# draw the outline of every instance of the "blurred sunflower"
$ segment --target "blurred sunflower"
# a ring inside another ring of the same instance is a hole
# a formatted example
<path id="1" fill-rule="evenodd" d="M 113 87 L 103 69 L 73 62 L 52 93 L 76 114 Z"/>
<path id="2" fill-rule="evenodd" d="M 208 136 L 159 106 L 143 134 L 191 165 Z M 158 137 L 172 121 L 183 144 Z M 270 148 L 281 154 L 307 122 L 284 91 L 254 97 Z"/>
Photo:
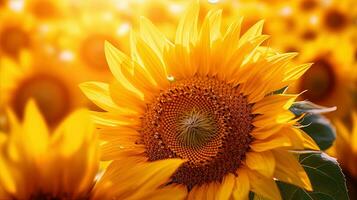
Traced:
<path id="1" fill-rule="evenodd" d="M 272 93 L 296 81 L 310 66 L 309 64 L 293 66 L 290 61 L 296 54 L 277 54 L 258 46 L 269 37 L 262 34 L 263 23 L 259 22 L 240 37 L 241 18 L 234 21 L 225 32 L 221 33 L 221 10 L 213 10 L 208 13 L 198 30 L 199 5 L 194 3 L 183 16 L 179 23 L 174 44 L 165 38 L 150 21 L 142 18 L 140 33 L 133 36 L 131 59 L 108 43 L 106 45 L 106 54 L 109 66 L 115 78 L 114 83 L 90 82 L 81 84 L 82 91 L 96 104 L 107 112 L 94 112 L 94 118 L 100 128 L 99 132 L 103 141 L 102 152 L 102 160 L 118 160 L 125 165 L 111 167 L 131 170 L 131 174 L 136 175 L 132 182 L 140 182 L 150 178 L 151 184 L 162 185 L 162 189 L 168 188 L 169 193 L 200 199 L 214 196 L 220 199 L 246 199 L 250 191 L 271 199 L 281 199 L 275 180 L 279 180 L 312 190 L 309 179 L 294 155 L 288 150 L 311 149 L 318 149 L 314 141 L 305 133 L 294 126 L 298 121 L 289 110 L 297 95 Z M 162 172 L 170 158 L 181 158 L 187 160 L 173 174 L 167 183 L 153 173 Z M 148 167 L 154 161 L 161 161 L 163 168 Z"/>
<path id="2" fill-rule="evenodd" d="M 10 56 L 17 59 L 21 50 L 32 48 L 34 40 L 33 35 L 33 30 L 36 22 L 32 20 L 25 15 L 8 9 L 5 9 L 0 11 L 0 57 L 5 56 Z"/>
<path id="3" fill-rule="evenodd" d="M 327 151 L 331 156 L 336 157 L 341 166 L 346 177 L 347 185 L 349 194 L 351 199 L 355 199 L 357 196 L 357 190 L 356 186 L 357 180 L 357 164 L 356 166 L 357 160 L 357 112 L 355 111 L 351 113 L 351 120 L 343 120 L 339 119 L 334 121 L 336 128 L 337 137 L 335 141 L 333 146 L 329 149 Z"/>
<path id="4" fill-rule="evenodd" d="M 319 27 L 320 32 L 326 33 L 330 36 L 335 34 L 340 38 L 345 36 L 350 37 L 352 33 L 352 30 L 356 28 L 357 13 L 353 11 L 357 11 L 357 5 L 354 1 L 348 0 L 333 0 L 331 1 L 322 2 L 323 6 L 323 9 L 321 9 L 317 12 L 318 22 L 316 25 Z"/>
<path id="5" fill-rule="evenodd" d="M 109 41 L 119 46 L 127 52 L 130 46 L 125 42 L 129 40 L 129 29 L 131 25 L 118 19 L 110 12 L 106 12 L 90 13 L 90 10 L 84 10 L 82 14 L 75 20 L 63 22 L 59 37 L 57 38 L 56 45 L 58 49 L 58 55 L 60 59 L 64 59 L 67 63 L 67 65 L 72 66 L 79 70 L 86 79 L 87 80 L 95 78 L 108 81 L 110 73 L 108 69 L 104 52 L 104 41 Z M 107 34 L 115 32 L 117 34 Z M 96 27 L 92 25 L 96 23 Z"/>
<path id="6" fill-rule="evenodd" d="M 0 90 L 1 94 L 0 101 L 0 106 L 3 108 L 7 106 L 11 107 L 19 118 L 23 117 L 23 112 L 26 102 L 31 98 L 35 99 L 47 122 L 51 127 L 55 126 L 60 121 L 74 108 L 84 105 L 85 100 L 77 87 L 78 81 L 74 75 L 69 76 L 67 75 L 73 71 L 70 68 L 58 67 L 61 63 L 52 59 L 48 59 L 41 54 L 35 54 L 23 53 L 20 57 L 19 63 L 4 57 L 0 59 Z"/>
<path id="7" fill-rule="evenodd" d="M 300 1 L 285 1 L 274 5 L 269 7 L 270 15 L 268 15 L 269 27 L 269 33 L 278 37 L 272 38 L 271 45 L 276 48 L 283 52 L 291 52 L 289 51 L 299 52 L 303 50 L 305 46 L 309 45 L 319 39 L 319 29 L 316 25 L 318 18 L 314 15 L 316 10 L 319 6 L 319 2 L 316 2 L 316 6 L 313 0 L 304 0 Z"/>
<path id="8" fill-rule="evenodd" d="M 45 122 L 34 102 L 30 101 L 27 105 L 23 122 L 19 123 L 18 119 L 10 112 L 10 133 L 0 133 L 0 199 L 83 199 L 88 198 L 89 192 L 93 185 L 99 162 L 99 152 L 97 139 L 97 135 L 93 133 L 94 127 L 91 122 L 88 112 L 83 110 L 79 110 L 68 116 L 54 132 L 49 132 Z"/>
<path id="9" fill-rule="evenodd" d="M 59 20 L 59 19 L 63 20 L 63 18 L 67 16 L 66 11 L 68 11 L 69 10 L 65 8 L 68 5 L 64 4 L 68 1 L 47 0 L 23 0 L 23 12 L 30 14 L 30 15 L 38 20 L 45 21 L 55 20 Z"/>
<path id="10" fill-rule="evenodd" d="M 116 167 L 124 165 L 116 160 L 106 171 L 98 172 L 99 160 L 99 142 L 88 112 L 84 110 L 78 110 L 69 115 L 53 132 L 49 131 L 44 119 L 33 101 L 29 101 L 26 106 L 24 119 L 21 124 L 12 111 L 8 112 L 10 121 L 9 131 L 5 132 L 0 131 L 0 199 L 90 199 L 94 200 L 111 199 L 116 196 L 127 199 L 144 199 L 170 196 L 171 188 L 183 191 L 183 187 L 173 186 L 163 189 L 158 189 L 159 185 L 151 181 L 151 175 L 156 174 L 155 178 L 166 182 L 177 168 L 183 161 L 179 159 L 152 162 L 148 165 L 136 164 L 136 170 L 148 169 L 156 169 L 146 177 L 140 177 L 142 181 L 128 182 L 135 179 L 131 169 Z M 169 199 L 183 199 L 183 195 L 178 195 Z M 123 182 L 127 182 L 124 187 L 116 187 Z"/>
<path id="11" fill-rule="evenodd" d="M 0 0 L 0 9 L 2 9 L 2 8 L 7 6 L 7 0 Z"/>
<path id="12" fill-rule="evenodd" d="M 356 167 L 357 159 L 357 112 L 353 112 L 351 115 L 352 126 L 348 126 L 347 124 L 340 120 L 336 120 L 334 123 L 336 127 L 337 131 L 337 137 L 333 147 L 329 151 L 330 154 L 338 159 L 343 168 L 349 175 L 353 177 L 357 180 L 357 165 Z"/>
<path id="13" fill-rule="evenodd" d="M 338 40 L 326 40 L 322 38 L 315 42 L 304 46 L 298 59 L 301 62 L 309 62 L 314 63 L 311 68 L 307 71 L 297 83 L 291 87 L 291 91 L 298 92 L 306 91 L 300 97 L 321 105 L 330 107 L 337 106 L 337 111 L 327 114 L 333 117 L 346 117 L 350 111 L 352 105 L 353 75 L 353 69 L 352 65 L 354 57 L 351 44 Z"/>
<path id="14" fill-rule="evenodd" d="M 147 1 L 147 0 L 141 2 L 137 13 L 141 15 L 141 16 L 145 16 L 157 25 L 163 33 L 171 39 L 174 38 L 175 34 L 175 26 L 183 12 L 185 7 L 185 3 L 171 0 L 172 1 L 163 0 Z M 137 16 L 137 18 L 134 18 L 133 23 L 137 22 L 140 16 Z"/>

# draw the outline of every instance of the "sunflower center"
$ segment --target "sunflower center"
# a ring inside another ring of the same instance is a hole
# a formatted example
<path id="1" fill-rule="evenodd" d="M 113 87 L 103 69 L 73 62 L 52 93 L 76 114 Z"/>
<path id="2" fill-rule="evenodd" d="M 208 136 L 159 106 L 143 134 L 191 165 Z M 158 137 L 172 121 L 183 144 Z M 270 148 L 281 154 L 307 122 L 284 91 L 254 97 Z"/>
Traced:
<path id="1" fill-rule="evenodd" d="M 111 42 L 113 42 L 113 41 L 112 37 L 98 34 L 93 34 L 95 35 L 90 35 L 82 41 L 79 51 L 81 59 L 86 65 L 95 70 L 100 71 L 106 71 L 108 68 L 107 64 L 104 50 L 104 46 L 105 40 L 107 40 Z"/>
<path id="2" fill-rule="evenodd" d="M 30 41 L 29 34 L 24 30 L 20 27 L 16 26 L 10 26 L 2 29 L 0 33 L 0 47 L 3 52 L 6 53 L 11 56 L 16 57 L 18 56 L 18 54 L 22 48 L 26 48 L 30 45 Z"/>
<path id="3" fill-rule="evenodd" d="M 69 91 L 62 81 L 54 77 L 47 75 L 37 75 L 33 77 L 27 79 L 21 82 L 14 92 L 12 96 L 11 103 L 13 108 L 17 115 L 21 118 L 23 117 L 23 111 L 26 104 L 29 99 L 33 98 L 36 102 L 45 118 L 48 123 L 52 126 L 56 125 L 70 110 L 71 102 Z"/>
<path id="4" fill-rule="evenodd" d="M 241 164 L 252 140 L 250 133 L 253 128 L 252 124 L 253 116 L 251 112 L 252 105 L 248 103 L 247 99 L 240 91 L 239 87 L 228 84 L 213 77 L 207 78 L 197 77 L 174 82 L 167 91 L 162 91 L 155 101 L 148 105 L 146 112 L 143 117 L 140 131 L 143 137 L 142 141 L 146 148 L 146 152 L 149 160 L 152 161 L 170 158 L 181 158 L 189 160 L 180 167 L 172 177 L 172 182 L 186 185 L 190 190 L 193 186 L 215 181 L 221 181 L 224 176 L 229 173 L 235 173 Z"/>
<path id="5" fill-rule="evenodd" d="M 333 92 L 335 85 L 336 80 L 335 79 L 335 74 L 333 66 L 331 62 L 324 58 L 318 58 L 314 63 L 310 69 L 306 72 L 302 78 L 301 90 L 308 90 L 304 93 L 304 97 L 311 101 L 320 102 L 329 97 L 329 95 Z"/>
<path id="6" fill-rule="evenodd" d="M 183 146 L 195 147 L 199 147 L 205 144 L 215 135 L 216 131 L 215 124 L 213 118 L 198 110 L 194 109 L 191 111 L 183 114 L 182 118 L 179 119 L 177 129 L 178 133 L 177 138 Z"/>
<path id="7" fill-rule="evenodd" d="M 300 4 L 301 9 L 304 11 L 310 11 L 314 9 L 318 6 L 318 2 L 315 0 L 302 0 Z"/>
<path id="8" fill-rule="evenodd" d="M 5 6 L 7 2 L 6 0 L 0 0 L 0 7 Z"/>
<path id="9" fill-rule="evenodd" d="M 304 40 L 309 41 L 311 41 L 317 38 L 317 33 L 315 31 L 311 30 L 306 30 L 301 36 Z"/>
<path id="10" fill-rule="evenodd" d="M 348 17 L 342 12 L 338 10 L 330 10 L 325 14 L 324 21 L 325 26 L 330 30 L 336 32 L 341 31 L 347 26 L 348 22 Z"/>

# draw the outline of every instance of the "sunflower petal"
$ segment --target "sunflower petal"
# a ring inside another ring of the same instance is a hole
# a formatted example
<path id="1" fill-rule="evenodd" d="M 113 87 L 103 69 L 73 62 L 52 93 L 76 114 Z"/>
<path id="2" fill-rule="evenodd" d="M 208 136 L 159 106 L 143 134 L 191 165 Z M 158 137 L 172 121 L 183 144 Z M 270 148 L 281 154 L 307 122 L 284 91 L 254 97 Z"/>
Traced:
<path id="1" fill-rule="evenodd" d="M 199 5 L 198 1 L 194 1 L 191 5 L 187 10 L 179 22 L 178 28 L 176 33 L 175 44 L 179 44 L 185 46 L 183 47 L 188 47 L 191 43 L 195 43 L 197 39 L 198 35 L 197 25 L 198 23 Z"/>
<path id="2" fill-rule="evenodd" d="M 40 112 L 34 101 L 29 101 L 26 106 L 24 120 L 24 132 L 22 138 L 27 140 L 23 143 L 27 146 L 26 147 L 28 155 L 30 155 L 38 158 L 47 151 L 49 140 L 49 135 L 47 126 L 44 119 L 40 113 Z"/>
<path id="3" fill-rule="evenodd" d="M 151 21 L 144 17 L 141 17 L 140 20 L 140 34 L 143 40 L 154 50 L 157 55 L 161 55 L 164 48 L 164 47 L 168 41 L 165 36 L 165 35 L 160 32 L 152 23 Z"/>
<path id="4" fill-rule="evenodd" d="M 267 198 L 277 200 L 281 200 L 281 196 L 278 188 L 275 182 L 272 178 L 267 178 L 253 171 L 248 170 L 248 176 L 250 181 L 251 189 L 251 190 L 259 195 L 260 195 Z"/>
<path id="5" fill-rule="evenodd" d="M 275 164 L 275 159 L 271 151 L 265 151 L 263 152 L 248 152 L 246 155 L 246 164 L 250 169 L 254 170 L 267 177 L 272 177 L 274 172 L 276 163 Z"/>
<path id="6" fill-rule="evenodd" d="M 139 94 L 143 94 L 138 89 L 131 84 L 123 74 L 122 69 L 123 68 L 124 68 L 129 71 L 132 72 L 133 68 L 131 59 L 108 42 L 106 40 L 105 45 L 105 55 L 110 69 L 116 80 L 120 82 L 130 90 Z"/>
<path id="7" fill-rule="evenodd" d="M 217 196 L 216 198 L 222 200 L 226 200 L 230 199 L 235 183 L 236 178 L 235 177 L 233 174 L 229 173 L 229 174 L 225 176 L 222 183 L 220 184 Z"/>
<path id="8" fill-rule="evenodd" d="M 282 134 L 275 134 L 263 140 L 256 140 L 252 142 L 250 146 L 253 151 L 258 152 L 268 151 L 269 150 L 282 147 L 289 147 L 292 145 L 290 140 L 289 137 L 286 136 Z"/>
<path id="9" fill-rule="evenodd" d="M 246 42 L 247 41 L 262 34 L 262 32 L 264 24 L 264 20 L 260 20 L 254 25 L 250 28 L 244 33 L 239 41 L 239 46 Z"/>
<path id="10" fill-rule="evenodd" d="M 171 184 L 160 189 L 152 192 L 143 193 L 143 192 L 138 191 L 133 195 L 126 199 L 129 200 L 144 200 L 142 199 L 149 200 L 168 200 L 166 199 L 175 200 L 182 200 L 186 199 L 187 193 L 187 189 L 185 186 L 181 185 L 177 185 Z"/>
<path id="11" fill-rule="evenodd" d="M 89 99 L 98 106 L 102 109 L 108 111 L 114 111 L 120 108 L 112 101 L 112 100 L 109 93 L 109 86 L 107 83 L 99 82 L 86 82 L 80 84 L 80 88 L 82 91 L 87 97 Z"/>
<path id="12" fill-rule="evenodd" d="M 172 175 L 177 169 L 184 161 L 180 159 L 169 159 L 152 162 L 142 162 L 142 157 L 129 157 L 125 156 L 117 159 L 110 164 L 102 178 L 99 181 L 94 189 L 94 197 L 97 197 L 97 199 L 115 198 L 120 199 L 133 194 L 140 190 L 143 194 L 152 192 L 157 189 L 169 180 Z M 124 161 L 125 165 L 122 165 Z M 119 184 L 122 187 L 118 187 Z M 125 184 L 121 183 L 125 182 Z"/>
<path id="13" fill-rule="evenodd" d="M 309 191 L 312 191 L 312 187 L 309 178 L 304 170 L 296 158 L 288 152 L 283 150 L 273 150 L 274 157 L 276 158 L 276 169 L 274 175 L 276 178 L 282 181 L 304 188 Z"/>
<path id="14" fill-rule="evenodd" d="M 233 189 L 233 198 L 236 200 L 247 200 L 249 195 L 250 187 L 250 183 L 248 175 L 247 169 L 243 168 L 240 168 L 237 173 L 238 175 L 235 182 L 235 186 Z"/>

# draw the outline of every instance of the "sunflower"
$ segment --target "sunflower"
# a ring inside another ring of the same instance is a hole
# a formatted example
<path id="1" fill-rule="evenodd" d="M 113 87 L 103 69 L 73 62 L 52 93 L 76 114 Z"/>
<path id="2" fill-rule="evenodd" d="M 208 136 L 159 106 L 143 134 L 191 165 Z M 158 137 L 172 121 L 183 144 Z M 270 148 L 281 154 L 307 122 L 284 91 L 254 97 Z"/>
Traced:
<path id="1" fill-rule="evenodd" d="M 119 46 L 126 51 L 128 51 L 129 45 L 125 42 L 129 40 L 128 30 L 131 25 L 129 23 L 116 18 L 114 14 L 110 12 L 97 12 L 93 14 L 90 9 L 84 9 L 75 20 L 64 21 L 60 26 L 59 35 L 55 42 L 55 46 L 58 57 L 65 60 L 67 65 L 74 67 L 81 72 L 86 81 L 94 78 L 109 81 L 110 74 L 104 52 L 104 41 L 109 41 Z M 115 35 L 108 34 L 108 32 L 116 32 Z M 92 25 L 96 23 L 96 27 Z"/>
<path id="2" fill-rule="evenodd" d="M 61 68 L 57 66 L 62 64 L 60 61 L 48 58 L 39 53 L 32 53 L 24 52 L 20 57 L 20 62 L 15 62 L 11 59 L 4 57 L 0 59 L 0 90 L 1 94 L 0 99 L 0 110 L 2 110 L 6 107 L 11 107 L 19 118 L 23 117 L 23 112 L 26 102 L 31 98 L 35 99 L 47 122 L 52 128 L 59 122 L 73 109 L 77 107 L 86 105 L 87 102 L 76 86 L 80 80 L 75 76 L 68 76 L 71 70 L 70 68 Z"/>
<path id="3" fill-rule="evenodd" d="M 327 114 L 331 117 L 344 117 L 349 116 L 350 108 L 353 104 L 352 100 L 353 82 L 354 77 L 353 61 L 354 57 L 353 52 L 353 46 L 349 43 L 338 40 L 320 38 L 319 40 L 303 47 L 300 55 L 297 59 L 301 62 L 312 62 L 314 63 L 310 69 L 305 73 L 299 81 L 290 88 L 293 92 L 303 92 L 300 98 L 309 100 L 315 103 L 328 107 L 337 106 L 337 112 Z"/>
<path id="4" fill-rule="evenodd" d="M 270 33 L 279 37 L 272 38 L 271 43 L 273 47 L 278 49 L 283 52 L 287 52 L 291 51 L 298 52 L 302 51 L 305 47 L 305 46 L 309 45 L 319 39 L 320 35 L 319 27 L 316 24 L 318 23 L 318 19 L 316 15 L 317 11 L 321 8 L 320 1 L 314 2 L 314 0 L 304 0 L 300 1 L 285 1 L 275 5 L 269 6 L 270 12 L 277 14 L 272 14 L 268 15 L 269 27 L 269 33 Z"/>
<path id="5" fill-rule="evenodd" d="M 33 46 L 34 38 L 32 34 L 33 28 L 35 26 L 35 22 L 27 17 L 26 15 L 16 12 L 6 8 L 7 9 L 3 8 L 0 13 L 0 57 L 5 56 L 10 56 L 14 58 L 17 58 L 20 52 L 25 49 L 29 49 Z"/>
<path id="6" fill-rule="evenodd" d="M 170 188 L 170 194 L 182 195 L 189 198 L 203 199 L 214 196 L 220 199 L 246 199 L 250 190 L 269 199 L 281 199 L 275 180 L 279 180 L 300 186 L 308 190 L 312 190 L 310 182 L 304 170 L 290 150 L 309 149 L 318 149 L 314 141 L 305 133 L 294 126 L 297 122 L 289 108 L 298 96 L 293 94 L 277 94 L 273 92 L 292 84 L 309 68 L 311 64 L 292 65 L 290 61 L 296 53 L 278 54 L 259 45 L 269 37 L 261 34 L 264 22 L 258 22 L 239 38 L 241 19 L 236 19 L 223 34 L 220 28 L 221 10 L 211 10 L 206 16 L 200 30 L 198 26 L 199 4 L 193 4 L 183 16 L 178 25 L 175 41 L 171 42 L 160 33 L 149 20 L 142 18 L 140 32 L 133 34 L 131 47 L 132 53 L 130 58 L 110 44 L 106 43 L 106 54 L 109 66 L 115 78 L 112 83 L 92 82 L 83 83 L 79 86 L 89 98 L 107 112 L 94 112 L 93 118 L 97 123 L 102 141 L 102 160 L 117 160 L 126 165 L 118 166 L 112 165 L 108 167 L 128 169 L 135 175 L 134 182 L 139 182 L 149 177 L 152 184 L 161 184 L 161 189 Z M 165 182 L 153 175 L 160 168 L 148 167 L 140 168 L 136 165 L 149 165 L 156 160 L 163 164 L 171 158 L 181 158 L 185 161 L 172 175 L 169 181 Z M 184 190 L 175 188 L 177 186 L 184 187 Z"/>
<path id="7" fill-rule="evenodd" d="M 338 37 L 349 36 L 352 34 L 352 30 L 354 29 L 356 24 L 355 20 L 357 19 L 357 14 L 353 11 L 357 11 L 357 6 L 355 2 L 348 0 L 331 0 L 333 1 L 328 1 L 324 4 L 322 9 L 317 13 L 319 19 L 317 24 L 323 32 L 332 35 L 337 35 Z"/>
<path id="8" fill-rule="evenodd" d="M 48 0 L 24 0 L 23 3 L 23 12 L 25 12 L 29 14 L 33 17 L 44 22 L 51 20 L 58 20 L 62 19 L 68 15 L 66 7 L 68 8 L 69 5 L 64 3 L 66 2 L 64 1 Z"/>
<path id="9" fill-rule="evenodd" d="M 31 101 L 27 104 L 23 123 L 20 123 L 13 113 L 10 112 L 10 132 L 6 133 L 0 133 L 0 199 L 86 199 L 93 185 L 99 162 L 99 156 L 98 139 L 96 134 L 94 134 L 94 127 L 90 119 L 88 111 L 82 110 L 78 110 L 66 118 L 57 128 L 54 132 L 49 132 L 45 122 L 34 102 Z"/>
<path id="10" fill-rule="evenodd" d="M 338 159 L 341 164 L 343 168 L 347 173 L 349 175 L 357 179 L 357 168 L 356 164 L 357 160 L 357 112 L 352 112 L 351 117 L 352 126 L 348 126 L 347 123 L 344 123 L 340 120 L 336 120 L 334 123 L 336 127 L 337 131 L 337 137 L 333 147 L 329 149 L 329 153 Z M 352 127 L 351 129 L 348 127 Z"/>

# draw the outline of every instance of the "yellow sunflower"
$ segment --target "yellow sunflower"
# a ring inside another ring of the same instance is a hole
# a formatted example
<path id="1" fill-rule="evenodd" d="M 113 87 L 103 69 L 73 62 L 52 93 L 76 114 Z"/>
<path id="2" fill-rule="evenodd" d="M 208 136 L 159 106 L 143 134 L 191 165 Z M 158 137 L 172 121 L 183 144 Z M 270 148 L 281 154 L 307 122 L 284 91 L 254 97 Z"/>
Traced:
<path id="1" fill-rule="evenodd" d="M 73 109 L 80 106 L 85 105 L 87 101 L 85 99 L 78 88 L 77 85 L 80 80 L 76 76 L 76 74 L 69 76 L 68 74 L 72 72 L 72 69 L 63 67 L 57 67 L 62 65 L 61 61 L 47 58 L 41 54 L 32 53 L 34 54 L 26 53 L 21 54 L 19 63 L 5 57 L 0 58 L 0 110 L 3 110 L 7 106 L 11 107 L 19 118 L 22 118 L 25 105 L 29 98 L 35 99 L 47 122 L 51 127 L 55 126 L 60 121 Z"/>
<path id="2" fill-rule="evenodd" d="M 66 64 L 75 68 L 81 72 L 84 79 L 89 80 L 94 78 L 102 80 L 109 81 L 110 74 L 104 52 L 104 41 L 109 41 L 119 46 L 128 53 L 129 45 L 125 42 L 129 40 L 129 29 L 131 25 L 129 23 L 116 18 L 113 12 L 98 12 L 94 14 L 92 10 L 85 10 L 74 20 L 65 21 L 60 25 L 59 36 L 55 42 L 55 46 L 58 57 L 66 61 Z M 107 34 L 112 32 L 117 34 Z"/>
<path id="3" fill-rule="evenodd" d="M 315 41 L 319 38 L 320 34 L 319 28 L 317 25 L 318 21 L 318 17 L 316 15 L 317 10 L 322 7 L 318 3 L 313 0 L 303 0 L 301 1 L 285 1 L 275 5 L 269 7 L 269 11 L 274 14 L 268 15 L 269 27 L 269 31 L 272 35 L 276 35 L 278 37 L 272 38 L 271 45 L 275 48 L 277 48 L 283 52 L 287 52 L 291 51 L 300 52 L 307 45 Z"/>
<path id="4" fill-rule="evenodd" d="M 299 62 L 310 62 L 314 63 L 310 69 L 306 72 L 298 82 L 291 87 L 291 91 L 298 92 L 302 92 L 306 90 L 301 96 L 302 99 L 311 101 L 320 105 L 331 107 L 337 106 L 337 111 L 327 114 L 331 117 L 345 117 L 349 115 L 350 109 L 353 103 L 352 99 L 353 81 L 354 77 L 353 61 L 354 57 L 353 52 L 353 46 L 349 43 L 338 40 L 320 38 L 319 40 L 303 47 L 298 58 Z"/>
<path id="5" fill-rule="evenodd" d="M 339 38 L 344 37 L 350 37 L 353 33 L 353 29 L 356 29 L 356 23 L 357 15 L 356 13 L 357 9 L 357 5 L 354 1 L 348 0 L 333 0 L 327 1 L 322 3 L 322 8 L 318 10 L 316 15 L 318 19 L 318 23 L 315 24 L 319 27 L 320 32 L 330 35 L 335 35 L 339 37 Z"/>
<path id="6" fill-rule="evenodd" d="M 100 136 L 103 141 L 102 150 L 102 160 L 117 160 L 126 165 L 117 166 L 112 164 L 108 168 L 130 169 L 133 178 L 130 182 L 139 182 L 150 179 L 152 184 L 161 185 L 161 189 L 167 189 L 171 195 L 181 195 L 190 199 L 204 199 L 215 196 L 219 199 L 246 199 L 250 190 L 269 199 L 281 199 L 275 180 L 279 180 L 312 190 L 309 179 L 296 158 L 289 150 L 310 149 L 318 149 L 314 141 L 305 133 L 294 126 L 297 122 L 289 108 L 298 96 L 293 94 L 278 94 L 272 93 L 293 83 L 309 68 L 311 64 L 292 65 L 290 61 L 296 53 L 278 54 L 259 45 L 269 37 L 261 34 L 264 23 L 258 22 L 239 38 L 242 19 L 236 19 L 223 33 L 220 28 L 221 10 L 211 10 L 206 16 L 200 28 L 198 28 L 199 4 L 193 4 L 185 13 L 179 23 L 174 43 L 169 41 L 154 26 L 149 20 L 142 18 L 140 32 L 133 35 L 131 46 L 132 53 L 130 58 L 110 44 L 106 43 L 106 54 L 109 66 L 115 78 L 111 84 L 96 82 L 83 83 L 80 87 L 89 98 L 107 112 L 95 112 L 93 117 L 98 124 Z M 161 161 L 162 165 L 169 164 L 171 158 L 181 158 L 185 161 L 172 175 L 169 181 L 165 182 L 152 174 L 165 168 L 148 167 L 154 161 Z"/>
<path id="7" fill-rule="evenodd" d="M 21 124 L 16 117 L 10 112 L 10 132 L 6 133 L 0 132 L 0 199 L 80 199 L 87 198 L 93 185 L 99 162 L 99 152 L 97 135 L 93 133 L 94 127 L 86 110 L 79 110 L 68 116 L 54 132 L 49 132 L 45 122 L 34 102 L 30 101 L 27 105 L 23 122 Z"/>
<path id="8" fill-rule="evenodd" d="M 183 190 L 181 186 L 171 186 L 164 189 L 156 189 L 160 186 L 157 182 L 149 181 L 153 175 L 165 183 L 183 161 L 179 159 L 175 159 L 153 162 L 147 165 L 136 164 L 135 170 L 150 169 L 149 176 L 141 177 L 141 181 L 127 182 L 136 178 L 131 169 L 118 167 L 124 165 L 116 160 L 107 171 L 98 171 L 99 161 L 99 145 L 98 138 L 88 112 L 84 110 L 78 110 L 69 115 L 53 132 L 49 130 L 34 101 L 29 101 L 26 106 L 24 119 L 21 124 L 12 111 L 8 112 L 10 121 L 9 131 L 0 131 L 0 199 L 90 199 L 94 200 L 111 199 L 116 196 L 126 199 L 143 199 L 169 197 L 172 188 Z M 183 194 L 170 198 L 171 199 L 183 199 Z M 125 185 L 117 187 L 126 181 Z"/>
<path id="9" fill-rule="evenodd" d="M 64 17 L 68 16 L 68 13 L 66 13 L 68 10 L 69 4 L 66 4 L 67 1 L 47 0 L 23 0 L 23 12 L 25 12 L 29 14 L 33 17 L 44 22 L 51 20 L 63 20 Z"/>
<path id="10" fill-rule="evenodd" d="M 28 49 L 34 46 L 34 38 L 32 34 L 35 25 L 34 21 L 30 19 L 23 14 L 13 11 L 9 9 L 3 9 L 0 13 L 0 57 L 5 56 L 10 56 L 16 59 L 21 51 L 21 50 Z"/>
<path id="11" fill-rule="evenodd" d="M 357 159 L 357 112 L 352 112 L 351 118 L 352 126 L 348 126 L 347 123 L 343 123 L 341 120 L 336 120 L 334 123 L 336 127 L 337 131 L 337 137 L 333 147 L 329 149 L 329 153 L 333 156 L 337 158 L 344 170 L 346 170 L 347 174 L 357 179 L 357 165 L 356 167 Z"/>

